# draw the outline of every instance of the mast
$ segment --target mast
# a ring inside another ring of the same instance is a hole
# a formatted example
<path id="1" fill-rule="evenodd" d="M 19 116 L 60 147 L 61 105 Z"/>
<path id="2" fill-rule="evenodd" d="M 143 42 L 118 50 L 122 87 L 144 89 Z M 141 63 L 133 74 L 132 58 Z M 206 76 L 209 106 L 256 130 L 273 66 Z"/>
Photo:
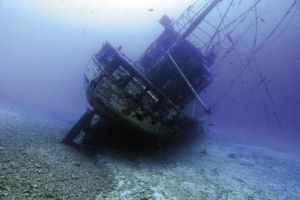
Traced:
<path id="1" fill-rule="evenodd" d="M 197 27 L 204 19 L 215 7 L 218 3 L 222 1 L 223 0 L 213 0 L 208 6 L 196 19 L 182 35 L 179 40 L 182 40 L 189 36 Z"/>
<path id="2" fill-rule="evenodd" d="M 191 90 L 200 104 L 205 113 L 209 114 L 207 115 L 211 114 L 211 112 L 210 108 L 205 105 L 203 101 L 198 95 L 196 91 L 185 76 L 176 62 L 171 55 L 170 52 L 171 49 L 176 47 L 178 43 L 179 43 L 188 37 L 197 27 L 205 18 L 215 7 L 218 3 L 222 1 L 223 0 L 213 0 L 207 7 L 185 31 L 181 36 L 181 37 L 177 39 L 169 49 L 166 55 L 168 55 L 170 59 L 176 68 L 180 75 L 183 79 L 185 83 Z"/>

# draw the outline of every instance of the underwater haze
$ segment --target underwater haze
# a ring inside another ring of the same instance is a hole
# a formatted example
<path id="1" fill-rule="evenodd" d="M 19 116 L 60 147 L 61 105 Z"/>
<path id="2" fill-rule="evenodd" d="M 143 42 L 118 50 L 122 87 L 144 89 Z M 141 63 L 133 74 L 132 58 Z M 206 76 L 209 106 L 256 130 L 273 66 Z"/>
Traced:
<path id="1" fill-rule="evenodd" d="M 115 46 L 122 45 L 124 51 L 132 59 L 136 60 L 163 29 L 157 22 L 162 15 L 168 11 L 172 16 L 178 16 L 191 1 L 179 1 L 178 5 L 172 8 L 173 2 L 168 0 L 163 3 L 156 1 L 146 1 L 142 4 L 137 1 L 113 1 L 109 2 L 101 1 L 62 1 L 58 0 L 52 1 L 23 1 L 1 1 L 1 29 L 0 49 L 1 69 L 1 95 L 19 103 L 28 103 L 37 105 L 71 119 L 77 119 L 85 109 L 87 105 L 83 88 L 83 69 L 92 55 L 99 51 L 105 41 L 109 41 Z M 149 11 L 153 6 L 157 6 L 154 12 Z"/>
<path id="2" fill-rule="evenodd" d="M 87 106 L 83 85 L 83 76 L 84 68 L 91 56 L 98 52 L 105 41 L 109 41 L 115 47 L 121 45 L 125 54 L 135 61 L 161 32 L 164 28 L 157 22 L 164 13 L 175 19 L 194 1 L 166 1 L 162 3 L 158 1 L 134 1 L 130 2 L 124 1 L 89 1 L 88 3 L 80 1 L 9 1 L 1 0 L 0 15 L 0 49 L 1 71 L 0 88 L 1 98 L 6 98 L 17 103 L 36 105 L 67 120 L 76 120 L 84 111 Z M 251 67 L 249 67 L 234 86 L 222 100 L 218 101 L 218 97 L 227 89 L 227 85 L 234 77 L 239 64 L 239 57 L 233 57 L 222 64 L 222 69 L 213 73 L 213 83 L 201 95 L 209 106 L 219 102 L 213 109 L 212 115 L 207 119 L 208 124 L 216 124 L 208 129 L 220 135 L 234 135 L 245 141 L 251 140 L 260 144 L 272 142 L 293 143 L 293 147 L 299 146 L 300 136 L 300 94 L 299 70 L 300 56 L 300 37 L 299 10 L 295 15 L 289 22 L 287 29 L 277 40 L 263 49 L 257 56 L 257 64 L 264 77 L 252 77 Z M 266 21 L 278 20 L 280 16 L 284 14 L 283 10 L 290 5 L 293 1 L 278 1 L 270 6 L 270 12 L 266 11 Z M 262 83 L 263 79 L 267 81 L 272 100 L 267 95 Z M 261 34 L 266 34 L 269 30 L 263 30 Z"/>
<path id="3" fill-rule="evenodd" d="M 112 0 L 108 1 L 98 0 L 0 0 L 0 136 L 0 170 L 0 199 L 83 199 L 199 199 L 252 199 L 300 199 L 300 114 L 300 0 L 262 0 L 262 6 L 249 9 L 249 18 L 240 20 L 239 31 L 229 35 L 224 24 L 231 22 L 225 20 L 220 23 L 228 45 L 232 45 L 231 52 L 227 54 L 224 49 L 217 51 L 225 54 L 217 55 L 212 66 L 205 66 L 212 77 L 212 82 L 199 95 L 212 112 L 203 122 L 203 127 L 205 138 L 199 137 L 196 146 L 179 147 L 180 153 L 175 155 L 168 151 L 165 155 L 153 158 L 147 154 L 146 158 L 141 158 L 139 153 L 130 154 L 106 149 L 97 154 L 96 164 L 86 155 L 59 143 L 89 106 L 84 89 L 84 76 L 85 68 L 91 57 L 97 53 L 107 41 L 114 47 L 122 46 L 121 52 L 135 62 L 163 31 L 164 27 L 158 22 L 165 13 L 174 21 L 195 1 L 191 0 Z M 217 28 L 219 15 L 238 16 L 240 12 L 233 9 L 227 13 L 227 5 L 250 7 L 257 0 L 224 0 L 222 4 L 215 8 L 216 14 L 211 15 L 210 22 Z M 21 171 L 18 166 L 24 167 L 24 174 L 33 172 L 25 178 L 15 179 L 13 175 Z M 48 186 L 40 180 L 52 180 L 57 184 Z M 29 185 L 27 189 L 22 188 L 22 181 Z M 28 141 L 28 145 L 21 145 L 22 141 Z M 26 167 L 27 163 L 32 163 L 32 168 Z M 62 173 L 61 177 L 49 175 Z M 103 180 L 103 189 L 99 186 Z M 203 0 L 203 4 L 211 1 Z M 25 154 L 18 154 L 19 150 Z M 95 174 L 100 175 L 97 180 Z M 196 103 L 201 111 L 201 106 Z"/>

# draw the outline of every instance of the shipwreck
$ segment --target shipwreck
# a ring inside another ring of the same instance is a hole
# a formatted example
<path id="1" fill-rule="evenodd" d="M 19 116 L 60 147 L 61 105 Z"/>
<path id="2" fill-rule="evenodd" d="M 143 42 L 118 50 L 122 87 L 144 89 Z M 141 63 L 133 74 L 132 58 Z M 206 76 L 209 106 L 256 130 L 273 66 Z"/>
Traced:
<path id="1" fill-rule="evenodd" d="M 210 114 L 211 110 L 198 95 L 212 82 L 212 75 L 207 69 L 214 64 L 218 54 L 218 62 L 221 63 L 232 52 L 237 52 L 236 48 L 239 40 L 233 37 L 240 37 L 240 34 L 233 36 L 236 31 L 248 18 L 254 12 L 256 30 L 258 26 L 257 6 L 264 0 L 257 0 L 246 6 L 242 6 L 241 1 L 236 2 L 232 0 L 225 1 L 217 0 L 199 0 L 187 8 L 177 20 L 173 21 L 165 15 L 158 21 L 165 28 L 155 41 L 148 47 L 137 61 L 133 62 L 121 51 L 121 47 L 115 48 L 108 42 L 104 43 L 100 51 L 93 56 L 86 68 L 84 79 L 86 97 L 92 109 L 88 109 L 63 139 L 64 143 L 71 144 L 82 131 L 85 133 L 84 140 L 92 140 L 105 132 L 120 132 L 138 136 L 154 137 L 161 139 L 166 139 L 185 134 L 185 130 L 202 124 L 201 118 Z M 267 36 L 259 46 L 257 42 L 257 34 L 255 35 L 253 52 L 245 54 L 249 62 L 241 65 L 241 74 L 254 58 L 254 54 L 264 46 L 270 39 L 280 26 L 282 22 L 296 5 L 296 0 L 291 6 L 286 14 L 274 29 Z M 213 11 L 217 11 L 212 15 L 214 23 L 208 21 L 207 17 Z M 239 11 L 229 17 L 228 14 L 233 7 Z M 223 5 L 222 13 L 218 5 L 221 1 Z M 202 108 L 195 111 L 195 104 Z M 239 79 L 240 75 L 238 73 L 235 79 Z M 216 22 L 216 16 L 221 18 Z M 94 116 L 98 116 L 96 122 Z M 252 21 L 248 20 L 252 26 Z M 220 96 L 225 96 L 226 92 Z"/>
<path id="2" fill-rule="evenodd" d="M 103 123 L 107 123 L 131 134 L 154 137 L 164 139 L 172 137 L 182 133 L 186 129 L 198 125 L 201 121 L 198 114 L 197 117 L 190 114 L 189 103 L 197 98 L 203 109 L 203 114 L 210 114 L 210 110 L 199 97 L 198 94 L 208 86 L 212 79 L 205 66 L 206 60 L 199 48 L 195 47 L 191 42 L 186 39 L 209 12 L 220 1 L 215 1 L 203 11 L 203 12 L 190 26 L 183 34 L 178 33 L 174 28 L 170 19 L 165 15 L 161 18 L 160 23 L 164 26 L 164 30 L 160 35 L 146 50 L 143 54 L 136 62 L 132 62 L 127 56 L 120 52 L 120 48 L 114 48 L 108 41 L 103 45 L 101 50 L 93 56 L 86 69 L 84 76 L 84 80 L 87 100 L 93 109 L 86 112 L 70 131 L 63 140 L 64 143 L 72 143 L 74 139 L 78 136 L 82 129 L 85 133 L 87 138 L 99 134 L 99 127 L 103 127 Z M 101 116 L 94 125 L 90 124 L 95 114 Z"/>

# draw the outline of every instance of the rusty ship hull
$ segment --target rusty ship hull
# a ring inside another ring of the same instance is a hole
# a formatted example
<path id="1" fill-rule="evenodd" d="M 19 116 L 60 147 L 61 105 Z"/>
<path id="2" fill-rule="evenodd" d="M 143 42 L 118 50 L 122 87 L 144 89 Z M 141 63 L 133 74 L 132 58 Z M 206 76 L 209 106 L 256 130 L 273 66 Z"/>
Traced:
<path id="1" fill-rule="evenodd" d="M 173 136 L 180 136 L 185 134 L 187 129 L 191 130 L 197 127 L 201 122 L 200 117 L 210 114 L 210 110 L 201 99 L 198 94 L 202 92 L 212 81 L 211 75 L 206 68 L 206 60 L 200 49 L 191 42 L 187 38 L 208 13 L 221 0 L 214 0 L 197 18 L 184 33 L 180 33 L 174 29 L 172 22 L 165 14 L 160 20 L 160 24 L 164 26 L 164 30 L 155 41 L 153 41 L 138 60 L 133 62 L 121 51 L 121 47 L 115 48 L 108 42 L 104 43 L 100 51 L 95 54 L 87 65 L 84 75 L 84 80 L 86 93 L 86 97 L 93 110 L 88 110 L 69 132 L 63 140 L 64 143 L 72 144 L 74 139 L 79 135 L 81 131 L 85 131 L 85 138 L 92 138 L 102 133 L 116 132 L 129 133 L 130 135 L 147 136 L 163 139 L 175 138 Z M 100 118 L 95 126 L 92 124 L 93 118 L 96 113 Z M 197 103 L 201 105 L 202 109 L 195 109 Z"/>
<path id="2" fill-rule="evenodd" d="M 117 126 L 121 126 L 132 132 L 144 134 L 162 138 L 167 138 L 178 134 L 186 127 L 191 127 L 192 124 L 196 125 L 199 121 L 191 118 L 187 116 L 160 91 L 128 60 L 117 50 L 108 43 L 106 43 L 98 54 L 92 57 L 91 61 L 88 65 L 84 75 L 85 81 L 86 96 L 88 101 L 98 115 L 108 120 L 116 122 Z"/>

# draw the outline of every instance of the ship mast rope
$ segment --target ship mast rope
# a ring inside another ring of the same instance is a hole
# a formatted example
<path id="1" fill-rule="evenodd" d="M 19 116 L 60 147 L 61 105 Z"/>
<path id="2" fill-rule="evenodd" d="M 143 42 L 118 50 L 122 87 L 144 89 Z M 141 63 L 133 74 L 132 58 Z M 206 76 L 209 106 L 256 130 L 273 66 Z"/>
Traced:
<path id="1" fill-rule="evenodd" d="M 199 96 L 189 81 L 180 68 L 171 55 L 169 51 L 168 53 L 167 53 L 170 59 L 179 73 L 181 75 L 185 82 L 191 90 L 199 102 L 203 109 L 208 115 L 211 114 L 211 109 L 208 107 L 207 107 L 203 101 Z"/>
<path id="2" fill-rule="evenodd" d="M 236 84 L 243 74 L 248 67 L 250 67 L 251 73 L 253 79 L 256 83 L 258 89 L 259 89 L 258 84 L 255 80 L 253 72 L 253 68 L 250 64 L 254 61 L 256 71 L 258 74 L 263 84 L 264 89 L 271 104 L 273 108 L 273 113 L 275 117 L 278 126 L 282 130 L 282 126 L 279 119 L 278 113 L 275 108 L 275 103 L 269 89 L 264 77 L 262 73 L 259 69 L 256 57 L 257 52 L 269 45 L 279 38 L 288 28 L 291 22 L 294 18 L 299 7 L 299 0 L 295 0 L 285 13 L 285 14 L 277 24 L 274 29 L 270 32 L 263 42 L 257 47 L 257 22 L 258 18 L 256 4 L 254 5 L 255 19 L 255 37 L 253 43 L 253 51 L 248 54 L 249 58 L 242 66 L 239 73 L 237 75 L 233 80 L 230 86 L 219 97 L 216 101 L 211 107 L 213 110 L 219 102 L 223 99 Z M 272 39 L 272 37 L 278 30 L 289 15 L 292 16 L 283 29 L 278 35 L 277 37 Z M 243 63 L 241 56 L 235 46 L 233 42 L 231 51 L 236 51 L 238 59 Z M 227 36 L 235 30 L 231 30 L 229 34 L 226 29 L 227 29 L 228 25 L 226 27 L 225 24 L 223 30 L 217 30 L 217 33 L 225 31 Z M 268 109 L 265 103 L 262 98 L 265 109 L 269 115 Z M 294 14 L 291 13 L 294 8 Z M 214 71 L 217 67 L 212 70 Z M 223 56 L 227 57 L 228 55 Z M 256 1 L 259 2 L 261 1 Z"/>

